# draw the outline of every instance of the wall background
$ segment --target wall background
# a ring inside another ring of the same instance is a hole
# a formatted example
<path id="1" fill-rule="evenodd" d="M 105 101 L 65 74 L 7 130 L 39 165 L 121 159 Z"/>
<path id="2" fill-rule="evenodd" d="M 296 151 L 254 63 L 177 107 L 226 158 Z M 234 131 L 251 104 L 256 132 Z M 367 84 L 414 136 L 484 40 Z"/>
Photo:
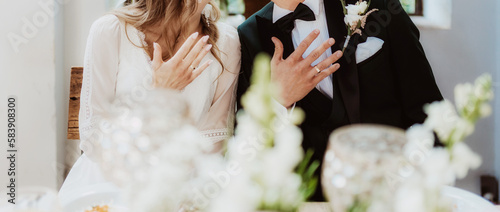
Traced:
<path id="1" fill-rule="evenodd" d="M 6 97 L 13 94 L 18 96 L 18 119 L 20 135 L 19 139 L 18 182 L 24 186 L 38 185 L 58 189 L 62 181 L 64 162 L 69 159 L 67 152 L 78 152 L 76 141 L 66 141 L 67 108 L 69 91 L 70 66 L 83 66 L 83 58 L 88 31 L 93 21 L 106 13 L 106 0 L 25 0 L 23 1 L 3 1 L 0 5 L 0 15 L 3 21 L 0 30 L 0 117 L 6 117 Z M 490 72 L 500 83 L 500 42 L 497 37 L 500 33 L 500 24 L 495 20 L 500 20 L 500 2 L 496 0 L 484 0 L 479 4 L 466 0 L 453 0 L 453 24 L 451 30 L 439 30 L 425 29 L 421 30 L 421 40 L 434 70 L 435 77 L 445 97 L 453 101 L 453 88 L 457 83 L 470 82 L 484 72 Z M 457 186 L 479 193 L 479 176 L 483 174 L 496 174 L 500 178 L 500 101 L 495 101 L 495 116 L 481 121 L 478 126 L 476 132 L 468 141 L 474 150 L 483 156 L 483 166 L 459 182 Z M 21 45 L 17 54 L 13 51 L 6 35 L 11 32 L 21 34 L 24 18 L 31 20 L 34 15 L 44 10 L 39 6 L 39 2 L 60 5 L 59 9 L 42 27 L 38 27 L 38 33 L 25 45 Z M 1 158 L 0 170 L 6 170 L 7 164 Z M 0 143 L 0 155 L 5 153 L 5 143 Z M 0 129 L 6 129 L 6 122 L 0 120 Z M 6 182 L 6 174 L 0 174 L 0 182 Z M 6 138 L 5 130 L 0 130 L 0 138 Z M 496 94 L 500 97 L 500 87 L 496 86 Z M 0 195 L 0 201 L 4 201 L 5 195 Z"/>
<path id="2" fill-rule="evenodd" d="M 443 30 L 421 29 L 421 41 L 430 62 L 433 68 L 435 77 L 444 97 L 454 101 L 454 86 L 459 83 L 472 82 L 483 73 L 489 73 L 497 80 L 498 70 L 497 54 L 500 49 L 497 44 L 497 38 L 499 34 L 496 33 L 498 29 L 497 19 L 492 17 L 497 15 L 500 11 L 497 5 L 498 0 L 483 0 L 480 4 L 465 0 L 453 0 L 452 26 L 451 30 Z M 480 183 L 479 176 L 485 174 L 495 175 L 495 155 L 495 151 L 499 153 L 498 148 L 495 148 L 495 142 L 500 144 L 500 138 L 498 132 L 495 139 L 495 131 L 500 125 L 495 125 L 495 115 L 479 122 L 474 133 L 467 141 L 473 150 L 481 155 L 483 159 L 483 163 L 481 167 L 473 172 L 465 179 L 458 182 L 457 186 L 474 192 L 479 193 L 480 189 Z M 497 122 L 499 122 L 499 113 L 500 107 L 495 107 Z M 497 86 L 497 97 L 500 92 Z M 494 102 L 493 105 L 499 103 Z M 500 171 L 500 167 L 496 169 Z"/>
<path id="3" fill-rule="evenodd" d="M 500 38 L 496 37 L 496 52 L 495 61 L 497 62 L 496 67 L 496 97 L 497 99 L 495 109 L 496 109 L 495 124 L 495 147 L 494 145 L 495 153 L 495 167 L 497 179 L 500 179 L 500 130 L 498 130 L 500 126 L 500 70 Z M 496 1 L 496 10 L 495 12 L 496 16 L 495 20 L 500 20 L 500 1 Z M 498 35 L 500 35 L 500 22 L 496 22 L 496 35 Z"/>
<path id="4" fill-rule="evenodd" d="M 24 0 L 22 1 L 1 1 L 0 6 L 0 16 L 3 21 L 0 31 L 0 117 L 6 117 L 6 103 L 8 95 L 16 95 L 18 99 L 18 145 L 17 176 L 18 186 L 24 187 L 35 186 L 43 186 L 58 190 L 63 181 L 64 164 L 68 157 L 67 152 L 79 153 L 75 142 L 68 146 L 66 137 L 70 70 L 71 66 L 83 66 L 83 58 L 88 31 L 93 21 L 105 13 L 105 0 Z M 12 48 L 8 36 L 10 32 L 26 38 L 27 44 L 20 44 L 17 52 Z M 0 174 L 1 185 L 0 190 L 4 194 L 5 183 L 8 179 L 6 174 Z M 3 156 L 0 162 L 0 170 L 7 170 L 8 165 Z M 2 142 L 0 146 L 0 155 L 5 155 L 7 143 Z M 0 121 L 0 129 L 7 129 L 6 121 Z M 0 130 L 0 138 L 6 138 L 6 130 Z M 4 204 L 6 195 L 0 195 L 0 201 Z M 27 26 L 24 21 L 34 24 L 32 28 Z M 28 32 L 27 36 L 23 35 L 24 28 Z"/>
<path id="5" fill-rule="evenodd" d="M 16 95 L 18 102 L 17 130 L 19 131 L 17 142 L 18 147 L 16 176 L 18 185 L 29 186 L 41 185 L 54 188 L 58 186 L 56 170 L 60 140 L 57 139 L 58 125 L 59 120 L 56 111 L 63 102 L 58 101 L 59 97 L 56 91 L 58 83 L 56 79 L 58 75 L 56 67 L 55 43 L 56 33 L 62 30 L 56 30 L 55 18 L 40 7 L 37 0 L 27 0 L 25 1 L 1 1 L 0 6 L 0 13 L 2 24 L 0 31 L 0 115 L 0 129 L 1 144 L 0 173 L 1 191 L 0 200 L 4 204 L 6 196 L 4 191 L 7 181 L 7 170 L 8 164 L 5 157 L 7 145 L 6 138 L 7 95 Z M 26 44 L 20 44 L 17 53 L 12 47 L 8 38 L 10 32 L 22 37 Z M 53 1 L 45 0 L 43 2 L 53 3 Z M 33 21 L 33 16 L 36 20 L 36 27 Z M 49 6 L 49 11 L 54 8 Z M 21 32 L 25 29 L 26 33 Z"/>

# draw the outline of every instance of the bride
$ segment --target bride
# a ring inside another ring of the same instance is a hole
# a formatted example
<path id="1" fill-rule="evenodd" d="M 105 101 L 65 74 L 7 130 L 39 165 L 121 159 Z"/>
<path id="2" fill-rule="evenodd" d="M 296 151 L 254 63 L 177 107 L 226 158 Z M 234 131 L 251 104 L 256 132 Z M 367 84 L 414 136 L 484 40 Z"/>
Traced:
<path id="1" fill-rule="evenodd" d="M 178 90 L 188 103 L 191 115 L 197 128 L 211 141 L 220 146 L 221 141 L 228 137 L 232 130 L 235 107 L 235 89 L 240 66 L 240 45 L 236 29 L 217 22 L 220 13 L 210 0 L 139 0 L 132 4 L 117 10 L 97 20 L 91 28 L 87 43 L 79 120 L 81 141 L 80 148 L 84 152 L 72 168 L 59 193 L 63 205 L 75 197 L 86 192 L 94 185 L 111 184 L 106 182 L 98 166 L 99 154 L 94 150 L 99 148 L 99 121 L 113 101 L 119 97 L 127 96 L 133 99 L 137 92 L 155 89 L 171 89 Z"/>

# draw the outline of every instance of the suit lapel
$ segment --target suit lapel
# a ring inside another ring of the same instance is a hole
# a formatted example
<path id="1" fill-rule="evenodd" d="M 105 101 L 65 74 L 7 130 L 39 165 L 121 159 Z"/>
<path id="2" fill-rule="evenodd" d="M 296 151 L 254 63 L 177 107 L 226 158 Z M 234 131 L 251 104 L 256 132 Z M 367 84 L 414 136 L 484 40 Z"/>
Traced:
<path id="1" fill-rule="evenodd" d="M 330 36 L 334 38 L 336 42 L 332 48 L 332 52 L 340 50 L 343 43 L 347 34 L 347 30 L 344 23 L 344 16 L 340 0 L 324 0 L 324 4 L 326 13 L 326 17 Z"/>
<path id="2" fill-rule="evenodd" d="M 257 24 L 258 29 L 261 43 L 265 52 L 272 56 L 274 53 L 274 45 L 272 42 L 271 38 L 274 37 L 278 38 L 283 44 L 284 48 L 284 53 L 283 57 L 286 58 L 293 53 L 294 49 L 291 33 L 286 33 L 282 31 L 275 27 L 272 21 L 273 15 L 274 3 L 271 2 L 264 7 L 256 16 Z"/>
<path id="3" fill-rule="evenodd" d="M 338 83 L 338 85 L 350 123 L 360 123 L 360 104 L 359 83 L 358 72 L 355 57 L 356 48 L 359 41 L 359 36 L 354 36 L 350 41 L 344 55 L 339 61 L 341 67 L 336 73 L 334 83 Z M 330 37 L 333 37 L 336 41 L 335 45 L 332 48 L 332 53 L 340 50 L 346 40 L 347 32 L 346 26 L 344 22 L 344 17 L 342 5 L 340 0 L 324 0 L 326 15 Z"/>

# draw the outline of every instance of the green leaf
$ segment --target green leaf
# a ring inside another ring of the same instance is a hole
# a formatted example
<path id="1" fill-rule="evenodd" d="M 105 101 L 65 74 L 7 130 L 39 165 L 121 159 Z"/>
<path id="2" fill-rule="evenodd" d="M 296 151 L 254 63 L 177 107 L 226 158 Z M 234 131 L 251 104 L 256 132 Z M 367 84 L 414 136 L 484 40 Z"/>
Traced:
<path id="1" fill-rule="evenodd" d="M 308 168 L 307 172 L 303 175 L 307 177 L 306 179 L 312 179 L 314 175 L 314 174 L 318 168 L 319 168 L 320 164 L 318 161 L 314 161 Z"/>
<path id="2" fill-rule="evenodd" d="M 318 177 L 314 175 L 317 169 L 319 168 L 320 164 L 318 161 L 314 161 L 311 163 L 312 156 L 314 155 L 314 151 L 310 149 L 306 152 L 306 153 L 303 160 L 299 165 L 297 168 L 296 173 L 300 175 L 302 179 L 302 184 L 300 189 L 304 200 L 306 200 L 310 198 L 314 193 L 315 192 L 318 185 Z"/>
<path id="3" fill-rule="evenodd" d="M 356 197 L 355 202 L 350 207 L 348 210 L 348 212 L 366 212 L 369 206 L 366 202 L 360 201 L 358 197 Z"/>
<path id="4" fill-rule="evenodd" d="M 299 165 L 296 172 L 298 174 L 302 177 L 305 172 L 308 164 L 309 164 L 312 157 L 314 153 L 314 150 L 310 149 L 306 152 L 306 153 L 303 160 L 302 161 Z"/>
<path id="5" fill-rule="evenodd" d="M 346 3 L 345 0 L 340 0 L 342 4 L 343 10 L 344 15 L 347 15 Z"/>
<path id="6" fill-rule="evenodd" d="M 304 199 L 306 200 L 310 198 L 313 195 L 317 188 L 318 182 L 318 178 L 316 177 L 311 180 L 310 180 L 304 193 Z"/>

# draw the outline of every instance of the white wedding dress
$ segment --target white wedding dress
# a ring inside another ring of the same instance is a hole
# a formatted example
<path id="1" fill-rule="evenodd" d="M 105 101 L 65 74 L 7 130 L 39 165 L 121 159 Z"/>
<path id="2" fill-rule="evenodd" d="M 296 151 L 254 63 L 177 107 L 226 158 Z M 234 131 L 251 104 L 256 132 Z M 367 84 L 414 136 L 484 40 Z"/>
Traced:
<path id="1" fill-rule="evenodd" d="M 100 118 L 115 99 L 124 96 L 132 98 L 139 93 L 151 90 L 152 75 L 151 60 L 147 53 L 137 46 L 145 45 L 144 34 L 132 26 L 121 21 L 115 15 L 107 15 L 97 20 L 91 28 L 86 49 L 79 121 L 81 142 L 80 147 L 84 153 L 74 165 L 59 192 L 60 201 L 63 206 L 79 196 L 92 191 L 96 185 L 114 188 L 113 184 L 107 181 L 103 176 L 98 164 L 99 158 L 99 138 L 97 132 Z M 210 59 L 214 61 L 203 73 L 183 90 L 181 94 L 188 103 L 192 119 L 196 126 L 209 141 L 216 142 L 222 141 L 231 134 L 235 112 L 236 88 L 240 64 L 240 44 L 236 29 L 228 25 L 217 23 L 220 37 L 217 44 L 221 52 L 220 56 L 226 70 L 222 71 L 222 66 L 210 52 L 201 63 Z"/>

